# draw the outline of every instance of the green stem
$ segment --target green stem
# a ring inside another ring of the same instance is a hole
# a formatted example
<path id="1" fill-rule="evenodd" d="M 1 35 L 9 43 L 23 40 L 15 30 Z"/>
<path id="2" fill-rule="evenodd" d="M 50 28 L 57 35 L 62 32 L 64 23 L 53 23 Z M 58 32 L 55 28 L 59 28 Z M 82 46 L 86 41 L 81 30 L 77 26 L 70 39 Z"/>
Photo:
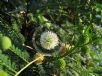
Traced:
<path id="1" fill-rule="evenodd" d="M 39 59 L 39 56 L 38 58 L 28 63 L 28 64 L 15 74 L 15 76 L 17 76 L 28 67 Z"/>
<path id="2" fill-rule="evenodd" d="M 78 51 L 73 51 L 76 49 L 80 47 L 82 47 L 91 43 L 92 42 L 88 42 L 88 43 L 82 45 L 78 45 L 77 47 L 77 45 L 74 47 L 72 49 L 62 56 L 60 56 L 54 59 L 60 59 L 58 58 L 66 57 L 68 55 L 74 54 L 80 52 L 80 50 Z"/>

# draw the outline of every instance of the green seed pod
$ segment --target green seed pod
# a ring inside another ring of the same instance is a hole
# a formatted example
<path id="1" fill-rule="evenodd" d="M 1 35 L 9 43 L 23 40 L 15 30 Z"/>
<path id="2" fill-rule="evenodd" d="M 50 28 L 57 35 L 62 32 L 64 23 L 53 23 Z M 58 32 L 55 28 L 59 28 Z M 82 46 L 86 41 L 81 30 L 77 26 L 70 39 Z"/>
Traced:
<path id="1" fill-rule="evenodd" d="M 5 36 L 4 36 L 0 38 L 0 49 L 6 50 L 10 48 L 12 44 L 11 41 L 11 39 L 9 37 Z"/>
<path id="2" fill-rule="evenodd" d="M 8 76 L 8 75 L 5 71 L 1 70 L 0 71 L 0 76 Z"/>
<path id="3" fill-rule="evenodd" d="M 65 68 L 66 64 L 65 60 L 62 58 L 60 60 L 59 58 L 56 62 L 57 66 L 58 67 L 62 70 Z"/>

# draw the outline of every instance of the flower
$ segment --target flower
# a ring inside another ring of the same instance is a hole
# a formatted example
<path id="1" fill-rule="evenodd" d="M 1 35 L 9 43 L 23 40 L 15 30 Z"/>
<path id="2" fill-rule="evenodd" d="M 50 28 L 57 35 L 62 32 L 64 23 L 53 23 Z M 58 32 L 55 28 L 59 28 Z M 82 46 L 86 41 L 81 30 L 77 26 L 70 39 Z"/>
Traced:
<path id="1" fill-rule="evenodd" d="M 39 59 L 34 63 L 38 64 L 42 64 L 42 63 L 44 59 L 44 54 L 39 52 L 37 53 L 36 54 L 34 58 L 37 59 Z"/>
<path id="2" fill-rule="evenodd" d="M 62 57 L 66 52 L 67 54 L 67 50 L 68 50 L 72 47 L 74 47 L 69 44 L 62 43 L 61 47 L 60 48 L 60 52 L 59 52 Z"/>
<path id="3" fill-rule="evenodd" d="M 54 33 L 51 31 L 46 31 L 48 32 L 44 32 L 41 34 L 40 41 L 42 47 L 48 50 L 54 49 L 54 47 L 58 45 L 59 41 L 58 36 L 57 37 L 56 33 Z"/>

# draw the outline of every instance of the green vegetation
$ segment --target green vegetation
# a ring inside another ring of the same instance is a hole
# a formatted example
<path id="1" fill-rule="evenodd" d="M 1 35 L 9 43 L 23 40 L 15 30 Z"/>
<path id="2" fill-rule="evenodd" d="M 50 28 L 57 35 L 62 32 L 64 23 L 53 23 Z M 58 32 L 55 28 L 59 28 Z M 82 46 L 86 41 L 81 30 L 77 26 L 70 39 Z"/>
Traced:
<path id="1" fill-rule="evenodd" d="M 0 76 L 102 76 L 102 1 L 100 0 L 0 0 Z"/>

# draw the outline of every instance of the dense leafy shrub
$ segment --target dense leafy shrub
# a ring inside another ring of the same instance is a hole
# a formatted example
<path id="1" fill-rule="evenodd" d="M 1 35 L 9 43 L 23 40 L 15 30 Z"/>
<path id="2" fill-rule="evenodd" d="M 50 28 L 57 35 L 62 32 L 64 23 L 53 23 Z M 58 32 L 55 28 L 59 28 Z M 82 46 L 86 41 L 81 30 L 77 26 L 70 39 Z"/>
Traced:
<path id="1" fill-rule="evenodd" d="M 9 76 L 101 76 L 102 74 L 102 21 L 102 1 L 100 0 L 0 0 L 0 75 Z M 5 35 L 9 40 L 8 39 L 4 40 Z"/>

